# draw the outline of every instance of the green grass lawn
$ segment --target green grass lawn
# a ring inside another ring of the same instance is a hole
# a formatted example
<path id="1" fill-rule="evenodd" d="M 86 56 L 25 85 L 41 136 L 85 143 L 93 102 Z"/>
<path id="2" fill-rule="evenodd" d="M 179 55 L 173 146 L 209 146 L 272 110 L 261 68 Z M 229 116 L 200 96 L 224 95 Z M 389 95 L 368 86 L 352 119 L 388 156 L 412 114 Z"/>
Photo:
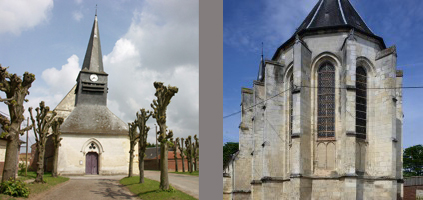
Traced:
<path id="1" fill-rule="evenodd" d="M 199 176 L 199 171 L 195 171 L 191 173 L 187 172 L 169 172 L 172 173 L 179 174 L 190 175 L 195 176 Z"/>
<path id="2" fill-rule="evenodd" d="M 135 177 L 124 178 L 120 180 L 120 183 L 126 186 L 133 193 L 137 195 L 142 199 L 166 200 L 195 200 L 195 198 L 189 195 L 177 190 L 174 191 L 176 192 L 171 192 L 163 191 L 159 189 L 159 182 L 145 178 L 144 177 L 145 182 L 143 184 L 139 184 L 139 176 L 133 176 Z"/>
<path id="3" fill-rule="evenodd" d="M 29 198 L 34 195 L 45 191 L 53 187 L 58 184 L 69 180 L 69 178 L 58 176 L 57 178 L 53 178 L 51 174 L 52 173 L 45 173 L 43 177 L 43 178 L 46 183 L 44 184 L 34 184 L 30 183 L 25 185 L 30 189 L 30 193 Z M 26 177 L 22 176 L 18 176 L 18 180 L 24 181 L 25 180 L 31 179 L 35 179 L 36 175 L 36 172 L 28 172 Z M 6 199 L 10 200 L 15 199 L 27 199 L 25 198 L 17 198 L 6 195 L 0 194 L 0 199 Z"/>

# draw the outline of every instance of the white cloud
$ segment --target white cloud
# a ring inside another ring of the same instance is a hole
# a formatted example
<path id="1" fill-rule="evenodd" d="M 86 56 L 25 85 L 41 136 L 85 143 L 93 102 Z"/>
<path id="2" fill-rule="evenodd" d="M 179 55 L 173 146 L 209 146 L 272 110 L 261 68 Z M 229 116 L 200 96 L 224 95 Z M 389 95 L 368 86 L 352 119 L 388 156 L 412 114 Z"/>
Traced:
<path id="1" fill-rule="evenodd" d="M 67 60 L 68 63 L 62 66 L 60 70 L 59 70 L 55 68 L 51 68 L 47 69 L 42 72 L 42 78 L 48 86 L 51 94 L 55 94 L 66 95 L 69 91 L 75 84 L 76 82 L 76 78 L 80 70 L 79 63 L 79 58 L 75 55 L 70 56 Z"/>
<path id="2" fill-rule="evenodd" d="M 74 11 L 72 14 L 72 15 L 74 19 L 75 20 L 79 22 L 83 17 L 83 15 L 81 11 Z"/>
<path id="3" fill-rule="evenodd" d="M 77 4 L 81 4 L 82 2 L 82 0 L 75 0 L 76 5 Z"/>
<path id="4" fill-rule="evenodd" d="M 23 31 L 34 27 L 39 24 L 48 19 L 48 16 L 53 7 L 53 0 L 30 0 L 32 1 L 24 0 L 0 0 L 0 33 L 8 32 L 19 35 Z"/>
<path id="5" fill-rule="evenodd" d="M 126 122 L 134 121 L 136 112 L 143 108 L 151 110 L 150 104 L 155 97 L 154 81 L 160 81 L 167 85 L 178 86 L 179 92 L 173 97 L 168 109 L 168 127 L 174 131 L 175 137 L 186 137 L 190 135 L 198 134 L 199 122 L 198 118 L 199 114 L 198 49 L 198 2 L 189 0 L 170 1 L 158 0 L 148 0 L 140 12 L 134 12 L 134 17 L 127 33 L 116 42 L 112 52 L 104 56 L 103 61 L 105 70 L 109 75 L 109 108 Z M 149 142 L 155 142 L 154 127 L 155 119 L 151 118 L 148 123 L 151 128 Z"/>

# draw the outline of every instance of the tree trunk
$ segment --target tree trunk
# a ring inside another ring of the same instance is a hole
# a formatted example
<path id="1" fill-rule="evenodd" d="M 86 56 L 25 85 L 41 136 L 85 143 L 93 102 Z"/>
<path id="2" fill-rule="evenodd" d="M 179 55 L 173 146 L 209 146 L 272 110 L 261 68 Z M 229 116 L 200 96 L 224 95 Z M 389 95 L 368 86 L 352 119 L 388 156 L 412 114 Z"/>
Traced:
<path id="1" fill-rule="evenodd" d="M 177 155 L 177 151 L 175 151 L 175 157 L 174 155 L 175 165 L 175 171 L 178 172 L 178 168 Z"/>
<path id="2" fill-rule="evenodd" d="M 190 158 L 190 173 L 194 172 L 193 171 L 193 168 L 192 155 Z"/>
<path id="3" fill-rule="evenodd" d="M 2 182 L 6 181 L 11 178 L 15 180 L 16 179 L 17 159 L 17 153 L 19 145 L 17 141 L 19 141 L 19 139 L 18 134 L 12 135 L 11 133 L 11 136 L 10 140 L 7 140 L 6 149 L 6 153 L 4 167 L 2 178 Z"/>
<path id="4" fill-rule="evenodd" d="M 37 174 L 36 178 L 34 182 L 39 183 L 44 183 L 43 179 L 44 169 L 44 159 L 45 149 L 40 147 L 42 146 L 41 145 L 37 145 L 37 149 L 39 153 L 38 156 L 38 162 Z"/>
<path id="5" fill-rule="evenodd" d="M 187 160 L 187 171 L 190 172 L 190 163 L 188 155 L 186 158 Z"/>
<path id="6" fill-rule="evenodd" d="M 140 173 L 139 171 L 140 179 L 139 183 L 144 183 L 144 156 L 139 156 L 139 167 Z"/>
<path id="7" fill-rule="evenodd" d="M 197 159 L 195 155 L 194 158 L 194 171 L 197 171 Z"/>
<path id="8" fill-rule="evenodd" d="M 131 144 L 130 156 L 129 163 L 129 170 L 128 177 L 132 177 L 133 175 L 133 148 Z"/>
<path id="9" fill-rule="evenodd" d="M 52 177 L 56 177 L 58 176 L 57 172 L 58 162 L 59 149 L 59 145 L 55 145 L 55 152 L 54 157 L 53 168 Z"/>
<path id="10" fill-rule="evenodd" d="M 164 190 L 168 190 L 169 189 L 168 170 L 168 155 L 167 150 L 168 152 L 168 147 L 166 142 L 161 142 L 160 149 L 161 147 L 160 158 L 160 171 L 161 169 L 160 178 L 160 189 Z M 160 130 L 164 130 L 166 129 L 162 129 Z"/>
<path id="11" fill-rule="evenodd" d="M 182 166 L 182 171 L 185 172 L 184 158 L 184 156 L 181 152 Z"/>

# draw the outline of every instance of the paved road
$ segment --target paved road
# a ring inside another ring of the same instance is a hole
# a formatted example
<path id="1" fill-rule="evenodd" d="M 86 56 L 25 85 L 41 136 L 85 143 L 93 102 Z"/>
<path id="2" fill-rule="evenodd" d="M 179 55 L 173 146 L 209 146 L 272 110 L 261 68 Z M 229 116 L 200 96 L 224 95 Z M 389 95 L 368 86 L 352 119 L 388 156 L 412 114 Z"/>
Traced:
<path id="1" fill-rule="evenodd" d="M 171 185 L 175 188 L 184 192 L 198 199 L 199 197 L 199 177 L 197 176 L 183 175 L 179 174 L 169 173 L 169 181 Z M 151 179 L 158 181 L 160 180 L 160 171 L 145 171 L 145 177 Z"/>
<path id="2" fill-rule="evenodd" d="M 109 200 L 124 199 L 140 199 L 135 195 L 131 194 L 128 189 L 123 186 L 119 184 L 119 180 L 125 176 L 78 176 L 76 177 L 70 177 L 70 180 L 64 183 L 53 189 L 29 199 L 40 200 L 76 200 L 74 199 L 83 200 L 87 200 L 100 199 Z"/>

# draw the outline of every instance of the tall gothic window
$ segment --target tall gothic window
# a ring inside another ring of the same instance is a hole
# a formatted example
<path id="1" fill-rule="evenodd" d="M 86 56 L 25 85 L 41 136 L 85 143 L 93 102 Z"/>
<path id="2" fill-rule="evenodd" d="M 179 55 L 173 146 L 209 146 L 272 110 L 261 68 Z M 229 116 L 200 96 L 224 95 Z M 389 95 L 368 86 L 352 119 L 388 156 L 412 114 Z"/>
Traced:
<path id="1" fill-rule="evenodd" d="M 293 130 L 292 132 L 293 126 L 293 94 L 294 86 L 293 79 L 293 75 L 290 76 L 289 85 L 290 89 L 289 98 L 289 132 L 291 136 L 293 132 Z"/>
<path id="2" fill-rule="evenodd" d="M 318 139 L 331 138 L 335 138 L 335 69 L 333 65 L 328 62 L 324 62 L 320 67 L 318 71 L 318 124 L 317 122 L 318 130 Z"/>
<path id="3" fill-rule="evenodd" d="M 356 68 L 356 133 L 358 137 L 365 139 L 366 137 L 366 122 L 367 116 L 366 118 L 367 112 L 367 74 L 364 68 L 360 66 Z"/>

